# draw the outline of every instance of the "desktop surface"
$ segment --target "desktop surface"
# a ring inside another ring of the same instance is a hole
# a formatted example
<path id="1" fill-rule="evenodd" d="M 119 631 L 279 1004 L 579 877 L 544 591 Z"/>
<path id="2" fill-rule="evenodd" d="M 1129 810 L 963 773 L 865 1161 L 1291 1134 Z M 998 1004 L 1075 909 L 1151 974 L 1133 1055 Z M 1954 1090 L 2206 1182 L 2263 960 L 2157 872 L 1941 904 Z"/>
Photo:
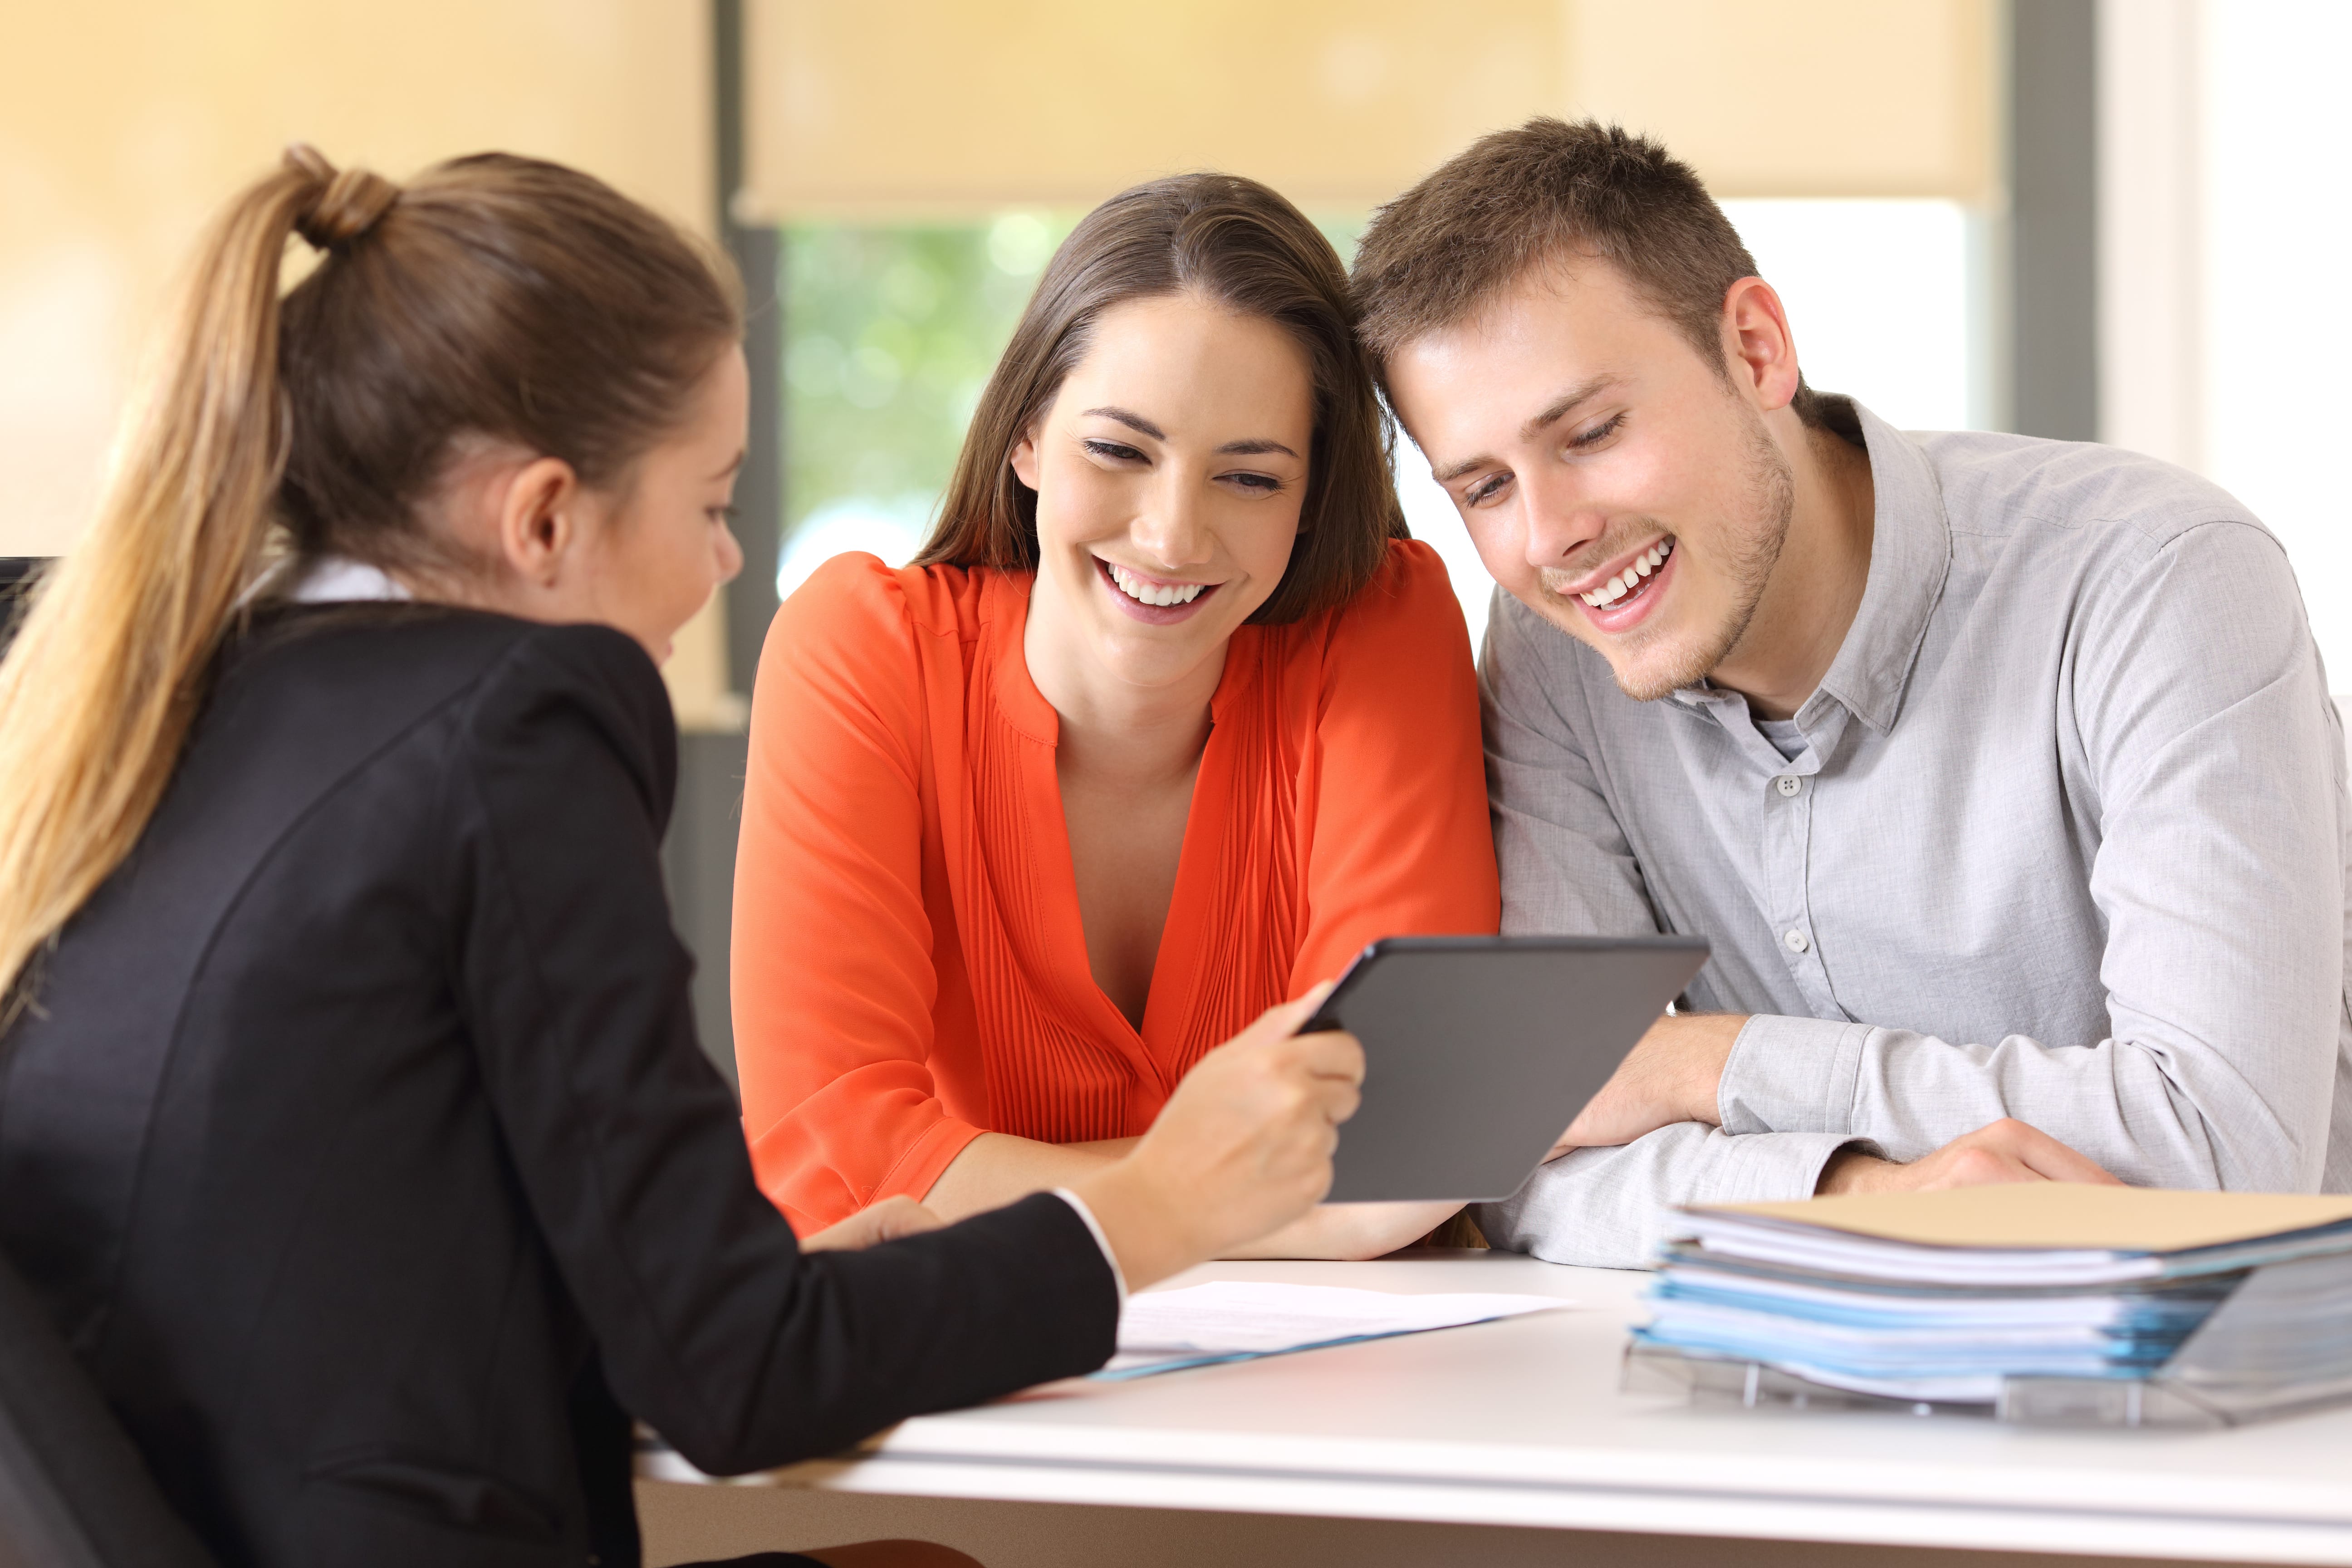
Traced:
<path id="1" fill-rule="evenodd" d="M 1572 1297 L 1586 1309 L 1110 1384 L 1066 1380 L 985 1406 L 907 1421 L 851 1456 L 795 1466 L 761 1479 L 781 1485 L 893 1494 L 1707 1535 L 2252 1562 L 2352 1563 L 2352 1411 L 2326 1412 L 2225 1432 L 2031 1430 L 1976 1418 L 1695 1406 L 1677 1397 L 1620 1392 L 1620 1356 L 1648 1275 L 1559 1268 L 1511 1254 L 1427 1253 L 1368 1263 L 1214 1263 L 1170 1280 L 1274 1279 L 1409 1291 L 1519 1291 Z M 691 1475 L 673 1457 L 648 1464 L 649 1477 Z"/>

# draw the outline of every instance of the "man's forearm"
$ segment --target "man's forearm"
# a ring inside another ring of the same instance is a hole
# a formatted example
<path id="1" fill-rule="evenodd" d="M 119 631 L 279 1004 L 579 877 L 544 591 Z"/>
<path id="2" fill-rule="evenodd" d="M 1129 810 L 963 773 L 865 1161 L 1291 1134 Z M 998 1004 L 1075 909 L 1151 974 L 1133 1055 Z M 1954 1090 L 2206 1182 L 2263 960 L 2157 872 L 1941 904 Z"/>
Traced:
<path id="1" fill-rule="evenodd" d="M 1650 1267 L 1678 1204 L 1779 1201 L 1812 1195 L 1823 1166 L 1850 1139 L 1832 1134 L 1772 1134 L 1735 1138 L 1697 1122 L 1683 1121 L 1620 1147 L 1581 1148 L 1539 1167 L 1513 1198 L 1477 1209 L 1480 1226 L 1497 1248 L 1523 1251 L 1557 1263 L 1617 1268 Z"/>
<path id="2" fill-rule="evenodd" d="M 2295 1191 L 2315 1186 L 2326 1136 L 2333 1040 L 2314 1050 L 2313 1081 L 2297 1095 L 2264 1094 L 2258 1078 L 2228 1071 L 2210 1046 L 2163 1048 L 2125 1038 L 2056 1048 L 2015 1034 L 1993 1045 L 1955 1044 L 1923 1033 L 1838 1021 L 1759 1016 L 1749 1022 L 1727 1068 L 1720 1097 L 1727 1132 L 1824 1132 L 1870 1140 L 1895 1160 L 1916 1161 L 1988 1124 L 2008 1118 L 2029 1123 L 2126 1182 L 2144 1185 Z"/>

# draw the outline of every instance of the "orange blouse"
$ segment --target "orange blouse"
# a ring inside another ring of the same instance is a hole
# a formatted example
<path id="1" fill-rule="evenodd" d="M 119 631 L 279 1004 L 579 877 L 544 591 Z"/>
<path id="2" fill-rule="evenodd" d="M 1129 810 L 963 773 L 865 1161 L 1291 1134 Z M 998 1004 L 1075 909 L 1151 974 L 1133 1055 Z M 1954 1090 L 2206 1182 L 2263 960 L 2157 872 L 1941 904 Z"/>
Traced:
<path id="1" fill-rule="evenodd" d="M 766 641 L 756 692 L 734 904 L 731 987 L 746 1129 L 761 1186 L 803 1235 L 895 1193 L 921 1197 L 961 1150 L 983 1130 L 1063 1143 L 1140 1134 L 1189 1067 L 1272 1005 L 1338 973 L 1368 941 L 1391 934 L 1495 931 L 1500 907 L 1484 783 L 1476 692 L 1464 622 L 1439 559 L 1425 544 L 1396 542 L 1375 580 L 1346 606 L 1298 624 L 1237 630 L 1217 690 L 1140 1032 L 1095 985 L 1088 964 L 1054 759 L 1059 719 L 1031 681 L 1023 652 L 1030 575 L 946 567 L 892 569 L 862 553 L 830 561 L 782 607 Z"/>

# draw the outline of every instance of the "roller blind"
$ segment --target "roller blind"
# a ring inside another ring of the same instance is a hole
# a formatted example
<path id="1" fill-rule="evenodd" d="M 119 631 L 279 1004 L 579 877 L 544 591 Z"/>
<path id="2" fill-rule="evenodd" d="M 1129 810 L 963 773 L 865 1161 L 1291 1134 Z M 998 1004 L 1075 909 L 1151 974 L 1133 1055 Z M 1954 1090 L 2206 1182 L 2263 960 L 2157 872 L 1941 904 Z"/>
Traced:
<path id="1" fill-rule="evenodd" d="M 1861 195 L 1996 200 L 1995 0 L 751 0 L 748 216 L 948 216 L 1022 205 L 1084 206 L 1152 174 L 1211 166 L 1257 176 L 1309 207 L 1361 208 L 1391 196 L 1480 133 L 1538 113 L 1596 114 L 1663 136 L 1725 195 Z"/>

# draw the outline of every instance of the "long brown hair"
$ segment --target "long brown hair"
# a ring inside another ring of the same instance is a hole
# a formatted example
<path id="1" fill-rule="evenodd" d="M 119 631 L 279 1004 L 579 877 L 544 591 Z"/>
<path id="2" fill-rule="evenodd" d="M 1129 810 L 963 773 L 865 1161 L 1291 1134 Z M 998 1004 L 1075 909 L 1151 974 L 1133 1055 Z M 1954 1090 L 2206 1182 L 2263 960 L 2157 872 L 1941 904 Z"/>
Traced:
<path id="1" fill-rule="evenodd" d="M 729 276 L 668 224 L 585 174 L 548 163 L 492 153 L 440 163 L 404 187 L 299 148 L 228 205 L 203 241 L 162 358 L 148 371 L 100 512 L 75 548 L 45 576 L 0 677 L 0 1025 L 30 1000 L 32 961 L 131 849 L 161 798 L 205 690 L 206 676 L 275 541 L 301 556 L 334 552 L 380 564 L 461 566 L 416 514 L 463 438 L 488 438 L 566 460 L 590 488 L 610 485 L 686 415 L 695 385 L 739 333 L 740 307 Z M 288 240 L 298 233 L 322 254 L 318 267 L 281 300 Z"/>
<path id="2" fill-rule="evenodd" d="M 1346 274 L 1329 241 L 1288 201 L 1262 183 L 1205 172 L 1150 182 L 1114 196 L 1085 217 L 1053 257 L 989 382 L 969 427 L 936 527 L 915 563 L 1034 569 L 1036 495 L 1013 471 L 1010 455 L 1046 409 L 1090 344 L 1093 327 L 1104 310 L 1131 300 L 1193 291 L 1237 313 L 1269 321 L 1289 333 L 1307 357 L 1315 402 L 1308 477 L 1297 542 L 1281 584 L 1250 620 L 1268 625 L 1291 622 L 1346 602 L 1379 571 L 1387 541 L 1408 536 L 1391 479 L 1391 440 L 1366 356 L 1358 342 Z"/>

